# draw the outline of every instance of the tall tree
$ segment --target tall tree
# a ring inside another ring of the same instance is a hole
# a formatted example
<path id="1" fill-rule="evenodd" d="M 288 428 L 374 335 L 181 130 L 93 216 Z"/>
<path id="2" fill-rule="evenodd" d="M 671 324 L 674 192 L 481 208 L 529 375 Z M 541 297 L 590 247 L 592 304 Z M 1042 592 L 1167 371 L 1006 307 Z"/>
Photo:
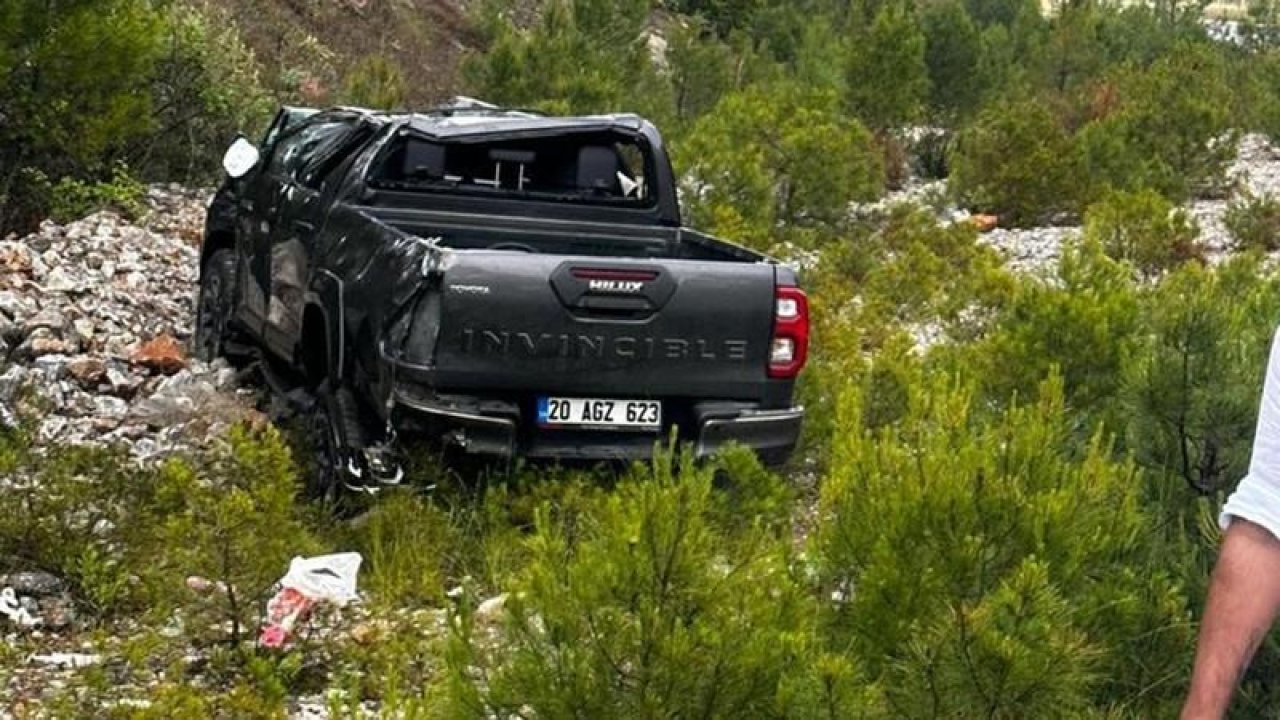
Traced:
<path id="1" fill-rule="evenodd" d="M 34 167 L 56 178 L 65 175 L 87 176 L 104 171 L 130 140 L 149 131 L 152 122 L 150 80 L 162 47 L 162 16 L 147 0 L 104 0 L 49 3 L 42 0 L 5 1 L 0 24 L 0 229 L 21 221 L 23 197 L 22 174 Z"/>
<path id="2" fill-rule="evenodd" d="M 929 91 L 929 77 L 925 57 L 925 38 L 915 14 L 905 3 L 886 4 L 879 10 L 869 28 L 853 40 L 846 71 L 847 82 L 846 97 L 850 110 L 874 130 L 886 130 L 919 119 Z"/>
<path id="3" fill-rule="evenodd" d="M 945 117 L 957 117 L 967 115 L 978 107 L 984 87 L 981 70 L 983 44 L 980 32 L 959 0 L 946 0 L 929 6 L 922 12 L 921 23 L 925 37 L 925 59 L 928 69 L 930 85 L 930 105 L 935 112 Z"/>

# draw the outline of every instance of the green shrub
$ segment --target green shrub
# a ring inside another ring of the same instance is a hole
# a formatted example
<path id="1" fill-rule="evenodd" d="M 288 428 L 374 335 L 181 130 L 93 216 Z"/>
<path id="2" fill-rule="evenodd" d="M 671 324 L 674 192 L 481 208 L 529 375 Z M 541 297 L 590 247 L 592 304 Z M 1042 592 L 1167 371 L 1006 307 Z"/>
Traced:
<path id="1" fill-rule="evenodd" d="M 944 118 L 965 117 L 974 111 L 986 90 L 980 67 L 983 51 L 980 29 L 973 21 L 960 0 L 947 0 L 924 7 L 920 18 L 926 41 L 925 58 L 929 73 L 931 106 Z"/>
<path id="2" fill-rule="evenodd" d="M 1110 74 L 1109 83 L 1115 94 L 1115 108 L 1088 124 L 1082 132 L 1084 154 L 1090 159 L 1091 185 L 1131 191 L 1148 188 L 1179 202 L 1196 193 L 1213 190 L 1223 182 L 1227 166 L 1235 155 L 1236 135 L 1232 131 L 1232 90 L 1224 57 L 1202 43 L 1181 43 L 1149 67 L 1120 67 Z"/>
<path id="3" fill-rule="evenodd" d="M 810 92 L 794 86 L 777 88 L 753 88 L 728 95 L 697 123 L 677 149 L 676 164 L 681 176 L 686 212 L 694 224 L 763 249 L 771 247 L 778 225 L 839 225 L 847 216 L 849 202 L 875 199 L 883 189 L 884 173 L 879 152 L 870 133 L 858 121 L 840 113 L 837 97 L 829 93 Z"/>
<path id="4" fill-rule="evenodd" d="M 9 3 L 0 24 L 0 102 L 6 116 L 0 126 L 0 232 L 28 229 L 51 213 L 62 219 L 80 216 L 86 210 L 112 204 L 127 212 L 134 209 L 135 186 L 122 167 L 126 166 L 142 179 L 210 182 L 220 176 L 219 157 L 237 130 L 251 131 L 266 122 L 271 102 L 257 79 L 257 63 L 231 23 L 209 18 L 207 7 L 197 9 L 186 3 L 157 3 L 146 0 L 113 0 L 95 3 Z"/>
<path id="5" fill-rule="evenodd" d="M 228 641 L 233 648 L 246 638 L 246 628 L 254 628 L 273 584 L 285 573 L 292 557 L 318 554 L 323 547 L 304 524 L 296 500 L 300 485 L 289 449 L 273 426 L 259 431 L 242 425 L 232 428 L 226 450 L 207 459 L 198 469 L 177 461 L 167 465 L 159 478 L 154 502 L 149 506 L 158 540 L 168 549 L 155 563 L 174 576 L 198 575 L 226 583 L 231 590 L 207 596 L 204 609 L 230 632 L 217 630 L 212 637 L 202 638 L 203 630 L 196 630 L 198 639 Z"/>
<path id="6" fill-rule="evenodd" d="M 1202 259 L 1203 249 L 1198 241 L 1199 228 L 1184 210 L 1175 209 L 1171 203 L 1152 190 L 1147 189 L 1136 192 L 1112 192 L 1086 210 L 1084 234 L 1087 240 L 1100 244 L 1110 257 L 1132 263 L 1137 270 L 1147 277 L 1154 277 L 1187 261 Z"/>
<path id="7" fill-rule="evenodd" d="M 451 517 L 437 507 L 412 494 L 398 494 L 382 498 L 362 520 L 355 549 L 361 551 L 365 559 L 361 572 L 363 586 L 377 603 L 390 607 L 408 607 L 440 603 L 448 587 L 446 583 L 458 539 Z"/>
<path id="8" fill-rule="evenodd" d="M 0 123 L 0 216 L 0 235 L 12 229 L 26 229 L 46 215 L 51 199 L 30 174 L 34 169 L 51 178 L 69 177 L 90 182 L 102 180 L 116 159 L 123 159 L 124 143 L 151 132 L 153 112 L 147 83 L 160 52 L 163 15 L 147 0 L 109 0 L 98 3 L 7 3 L 0 29 L 0 102 L 4 109 L 4 121 Z"/>
<path id="9" fill-rule="evenodd" d="M 825 661 L 812 635 L 813 602 L 788 568 L 790 539 L 759 530 L 726 534 L 715 521 L 714 467 L 698 467 L 687 457 L 659 459 L 652 468 L 637 469 L 573 526 L 554 520 L 546 507 L 538 512 L 536 530 L 528 540 L 531 558 L 509 595 L 498 639 L 487 643 L 475 616 L 465 608 L 458 618 L 449 663 L 452 716 L 508 715 L 517 712 L 546 717 L 717 717 L 812 716 L 829 700 L 834 718 L 874 710 L 872 694 L 861 685 L 855 662 Z"/>
<path id="10" fill-rule="evenodd" d="M 868 432 L 857 392 L 845 394 L 830 472 L 823 485 L 820 512 L 827 519 L 815 537 L 823 581 L 843 601 L 827 607 L 830 647 L 850 649 L 884 690 L 897 717 L 1069 718 L 1113 707 L 1144 717 L 1174 715 L 1184 686 L 1179 678 L 1191 656 L 1192 633 L 1180 589 L 1152 560 L 1159 533 L 1142 508 L 1140 480 L 1133 465 L 1113 461 L 1106 441 L 1100 435 L 1075 452 L 1059 379 L 1044 384 L 1037 399 L 986 419 L 973 393 L 955 380 L 940 378 L 911 389 L 909 414 L 895 426 Z"/>
<path id="11" fill-rule="evenodd" d="M 866 254 L 869 267 L 865 274 L 846 279 L 856 282 L 866 308 L 880 317 L 887 326 L 928 322 L 951 323 L 966 309 L 977 303 L 986 304 L 1001 296 L 1009 284 L 998 252 L 977 242 L 977 229 L 966 223 L 940 224 L 931 212 L 905 204 L 892 209 L 879 227 L 859 244 L 858 250 Z"/>
<path id="12" fill-rule="evenodd" d="M 995 251 L 979 242 L 975 229 L 966 223 L 942 224 L 931 213 L 919 207 L 903 204 L 892 207 L 874 228 L 854 228 L 846 238 L 824 242 L 821 264 L 805 277 L 813 320 L 812 358 L 800 385 L 801 402 L 806 406 L 805 447 L 824 457 L 835 414 L 836 389 L 849 382 L 870 382 L 878 395 L 883 391 L 885 417 L 895 414 L 898 381 L 892 378 L 912 376 L 901 364 L 912 365 L 909 357 L 922 353 L 917 335 L 934 334 L 939 341 L 963 343 L 985 334 L 994 308 L 1003 306 L 1016 284 Z"/>
<path id="13" fill-rule="evenodd" d="M 211 2 L 191 3 L 171 3 L 164 16 L 159 38 L 164 49 L 152 73 L 149 86 L 155 111 L 152 131 L 131 140 L 126 147 L 126 158 L 147 179 L 209 184 L 222 179 L 221 156 L 237 132 L 255 136 L 265 130 L 277 103 L 264 86 L 259 62 L 225 8 Z"/>
<path id="14" fill-rule="evenodd" d="M 1241 257 L 1214 272 L 1191 264 L 1173 272 L 1144 299 L 1144 340 L 1126 377 L 1126 396 L 1129 406 L 1128 441 L 1137 460 L 1149 470 L 1156 481 L 1177 483 L 1158 492 L 1176 505 L 1185 505 L 1189 497 L 1178 488 L 1191 488 L 1204 494 L 1228 490 L 1243 475 L 1247 467 L 1263 373 L 1280 309 L 1280 284 L 1273 273 L 1265 273 L 1257 259 Z"/>
<path id="15" fill-rule="evenodd" d="M 908 4 L 891 2 L 880 5 L 872 22 L 853 39 L 849 46 L 846 74 L 846 101 L 851 114 L 877 131 L 885 131 L 917 120 L 922 114 L 930 89 L 929 67 L 926 63 L 926 39 L 915 11 Z"/>
<path id="16" fill-rule="evenodd" d="M 345 103 L 353 105 L 377 109 L 397 110 L 403 107 L 407 96 L 407 86 L 403 73 L 398 65 L 383 55 L 367 55 L 347 74 L 343 94 Z"/>
<path id="17" fill-rule="evenodd" d="M 1062 377 L 1069 408 L 1081 418 L 1102 419 L 1113 413 L 1124 370 L 1138 341 L 1140 325 L 1140 296 L 1130 268 L 1107 257 L 1094 242 L 1066 246 L 1054 279 L 1023 277 L 1011 288 L 1008 300 L 993 307 L 987 330 L 968 344 L 938 348 L 931 356 L 931 361 L 980 385 L 984 398 L 1001 408 L 1015 398 L 1030 398 L 1044 379 L 1055 372 Z M 1082 419 L 1081 426 L 1086 440 L 1094 425 Z"/>
<path id="18" fill-rule="evenodd" d="M 86 182 L 67 177 L 53 184 L 48 192 L 50 203 L 49 215 L 55 222 L 64 223 L 72 222 L 100 210 L 112 210 L 129 219 L 137 219 L 146 210 L 142 201 L 146 193 L 146 186 L 132 177 L 123 165 L 118 165 L 113 171 L 110 180 L 98 182 Z"/>
<path id="19" fill-rule="evenodd" d="M 556 113 L 584 113 L 626 109 L 636 111 L 665 108 L 663 85 L 651 63 L 642 37 L 650 10 L 649 3 L 639 0 L 603 3 L 590 0 L 559 0 L 549 3 L 534 27 L 522 32 L 511 24 L 504 3 L 481 3 L 478 27 L 485 41 L 485 52 L 470 55 L 462 70 L 470 93 L 512 107 L 536 107 Z"/>
<path id="20" fill-rule="evenodd" d="M 138 527 L 138 507 L 144 500 L 150 476 L 134 467 L 120 449 L 84 447 L 55 447 L 40 453 L 28 450 L 20 437 L 3 439 L 3 478 L 11 484 L 5 491 L 10 512 L 0 514 L 0 572 L 37 569 L 66 578 L 74 595 L 97 617 L 110 617 L 122 611 L 142 609 L 158 598 L 145 581 L 148 554 L 152 547 L 145 529 Z"/>
<path id="21" fill-rule="evenodd" d="M 999 215 L 1004 223 L 1015 225 L 1032 225 L 1058 213 L 1077 209 L 1082 187 L 1081 169 L 1069 135 L 1046 104 L 1031 99 L 1019 102 L 994 104 L 982 112 L 974 123 L 958 135 L 951 163 L 953 190 L 961 202 L 974 209 Z"/>
<path id="22" fill-rule="evenodd" d="M 1225 213 L 1223 221 L 1236 243 L 1237 249 L 1257 249 L 1268 251 L 1280 250 L 1280 201 L 1270 196 L 1247 195 L 1232 202 Z"/>

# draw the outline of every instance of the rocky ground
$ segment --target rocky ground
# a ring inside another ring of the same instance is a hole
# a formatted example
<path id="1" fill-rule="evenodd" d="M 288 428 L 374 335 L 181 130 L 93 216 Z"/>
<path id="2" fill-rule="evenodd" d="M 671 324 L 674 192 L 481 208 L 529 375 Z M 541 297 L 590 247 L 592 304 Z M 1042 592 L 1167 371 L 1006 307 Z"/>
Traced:
<path id="1" fill-rule="evenodd" d="M 134 223 L 112 213 L 99 213 L 66 225 L 45 222 L 34 234 L 0 240 L 0 422 L 28 427 L 37 450 L 55 444 L 121 444 L 140 462 L 153 463 L 171 454 L 206 448 L 237 422 L 282 414 L 251 369 L 238 371 L 222 361 L 209 364 L 191 358 L 189 350 L 198 277 L 198 247 L 210 192 L 167 186 L 149 189 L 147 215 Z M 87 677 L 107 677 L 108 685 L 91 690 L 94 698 L 119 708 L 146 708 L 148 691 L 121 659 L 129 643 L 153 630 L 125 622 L 89 632 L 64 579 L 45 572 L 25 571 L 0 576 L 0 720 L 48 716 L 47 703 L 53 698 L 90 692 Z M 360 645 L 377 642 L 389 632 L 421 632 L 429 641 L 443 633 L 444 610 L 375 617 L 367 607 L 358 603 L 327 619 L 321 617 L 309 631 Z M 318 695 L 293 699 L 290 717 L 313 719 L 328 717 L 329 698 Z M 162 681 L 169 658 L 151 657 L 155 682 Z M 376 717 L 373 705 L 343 703 L 346 711 Z M 199 652 L 190 651 L 183 663 L 203 662 Z"/>
<path id="2" fill-rule="evenodd" d="M 1056 266 L 1064 243 L 1079 236 L 1081 228 L 1079 224 L 1051 225 L 1028 228 L 998 227 L 998 218 L 976 216 L 948 201 L 946 181 L 930 181 L 913 178 L 901 189 L 874 203 L 856 205 L 853 209 L 855 216 L 873 216 L 898 203 L 911 203 L 933 208 L 942 220 L 950 222 L 995 221 L 997 226 L 983 233 L 980 240 L 1000 251 L 1011 269 L 1022 272 L 1041 274 L 1052 272 Z M 1280 147 L 1261 134 L 1248 134 L 1241 138 L 1238 155 L 1227 171 L 1229 192 L 1222 197 L 1193 200 L 1184 208 L 1197 223 L 1208 260 L 1214 264 L 1231 255 L 1233 241 L 1223 222 L 1227 209 L 1234 201 L 1247 196 L 1280 196 Z"/>
<path id="3" fill-rule="evenodd" d="M 0 369 L 0 402 L 21 420 L 34 423 L 37 444 L 57 442 L 83 443 L 124 441 L 138 459 L 145 460 L 219 436 L 230 423 L 246 416 L 252 408 L 237 391 L 236 372 L 221 362 L 210 365 L 191 360 L 188 355 L 200 236 L 208 193 L 154 187 L 148 194 L 149 214 L 137 225 L 111 213 L 100 213 L 63 227 L 46 221 L 34 235 L 0 241 L 0 350 L 6 361 Z"/>
<path id="4" fill-rule="evenodd" d="M 155 186 L 147 194 L 148 215 L 135 224 L 111 213 L 100 213 L 64 226 L 46 222 L 32 235 L 0 241 L 0 407 L 0 422 L 30 426 L 36 448 L 53 443 L 122 443 L 141 462 L 151 462 L 171 452 L 203 446 L 222 435 L 233 422 L 256 415 L 254 391 L 239 381 L 236 371 L 222 362 L 207 364 L 191 360 L 188 353 L 200 239 L 209 192 Z M 74 687 L 76 673 L 102 662 L 98 644 L 77 637 L 75 604 L 62 580 L 48 573 L 27 571 L 0 577 L 0 650 L 37 647 L 14 673 L 0 677 L 0 718 L 23 717 L 23 702 Z"/>
<path id="5" fill-rule="evenodd" d="M 1232 202 L 1249 194 L 1256 196 L 1280 196 L 1280 148 L 1263 135 L 1251 134 L 1241 138 L 1238 155 L 1228 171 L 1229 186 L 1233 189 L 1226 197 L 1194 200 L 1185 207 L 1200 229 L 1200 240 L 1204 245 L 1210 262 L 1219 262 L 1231 254 L 1233 241 L 1222 220 Z M 1049 271 L 1056 266 L 1064 241 L 1079 235 L 1080 226 L 1051 226 L 1025 229 L 998 228 L 984 235 L 983 240 L 998 249 L 1005 255 L 1010 268 L 1031 272 Z"/>

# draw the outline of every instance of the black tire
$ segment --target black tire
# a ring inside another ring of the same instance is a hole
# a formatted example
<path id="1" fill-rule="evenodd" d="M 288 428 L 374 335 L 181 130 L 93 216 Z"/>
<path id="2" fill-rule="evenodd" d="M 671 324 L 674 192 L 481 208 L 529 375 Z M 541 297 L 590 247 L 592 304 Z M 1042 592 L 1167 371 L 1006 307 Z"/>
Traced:
<path id="1" fill-rule="evenodd" d="M 316 397 L 310 414 L 307 419 L 307 434 L 312 453 L 312 464 L 305 486 L 306 494 L 338 518 L 351 518 L 363 511 L 368 505 L 367 496 L 348 489 L 344 481 L 345 471 L 343 464 L 346 460 L 341 451 L 344 444 L 338 422 L 339 404 L 336 400 L 327 380 L 316 389 Z"/>
<path id="2" fill-rule="evenodd" d="M 332 415 L 332 397 L 326 383 L 317 388 L 315 401 L 307 421 L 307 433 L 312 449 L 314 466 L 307 479 L 306 487 L 308 495 L 326 504 L 334 504 L 342 497 L 344 490 L 341 480 L 343 458 L 340 453 L 340 439 Z"/>
<path id="3" fill-rule="evenodd" d="M 231 336 L 231 321 L 234 311 L 234 288 L 236 272 L 236 258 L 230 247 L 213 251 L 202 269 L 197 305 L 194 340 L 194 352 L 197 358 L 206 361 L 211 361 L 225 354 L 227 341 Z"/>

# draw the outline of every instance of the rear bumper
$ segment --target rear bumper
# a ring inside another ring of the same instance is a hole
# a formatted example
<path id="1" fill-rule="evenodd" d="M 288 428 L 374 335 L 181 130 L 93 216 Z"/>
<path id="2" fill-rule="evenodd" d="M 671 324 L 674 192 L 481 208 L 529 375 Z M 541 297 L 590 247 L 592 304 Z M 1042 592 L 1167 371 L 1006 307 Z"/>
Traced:
<path id="1" fill-rule="evenodd" d="M 425 433 L 469 454 L 568 460 L 643 460 L 652 458 L 655 447 L 675 433 L 679 442 L 691 444 L 696 457 L 707 457 L 734 443 L 754 450 L 769 463 L 782 462 L 793 451 L 801 432 L 804 408 L 762 409 L 750 403 L 726 402 L 693 402 L 682 421 L 666 426 L 663 434 L 585 430 L 543 431 L 528 419 L 531 415 L 521 403 L 481 399 L 469 396 L 426 394 L 408 386 L 394 390 L 396 415 L 393 420 L 402 433 Z"/>

